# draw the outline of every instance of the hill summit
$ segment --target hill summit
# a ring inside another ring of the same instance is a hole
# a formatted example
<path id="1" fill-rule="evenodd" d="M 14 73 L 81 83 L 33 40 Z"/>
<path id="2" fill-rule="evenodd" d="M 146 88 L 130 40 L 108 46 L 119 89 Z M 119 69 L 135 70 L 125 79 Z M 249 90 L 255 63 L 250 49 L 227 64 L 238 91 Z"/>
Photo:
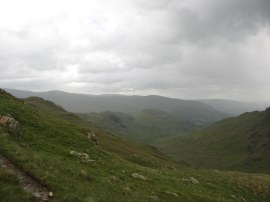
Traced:
<path id="1" fill-rule="evenodd" d="M 159 96 L 154 95 L 144 96 L 137 96 L 115 95 L 98 95 L 80 94 L 68 93 L 60 91 L 36 92 L 15 90 L 13 89 L 6 89 L 11 93 L 16 96 L 22 98 L 33 96 L 41 97 L 47 100 L 49 100 L 61 106 L 65 109 L 71 112 L 76 113 L 86 113 L 95 112 L 100 113 L 104 111 L 118 112 L 131 115 L 135 115 L 143 111 L 143 110 L 152 109 L 160 110 L 171 113 L 177 116 L 182 119 L 190 122 L 197 125 L 203 125 L 215 122 L 229 116 L 228 114 L 219 111 L 215 109 L 209 105 L 199 101 L 178 99 Z"/>

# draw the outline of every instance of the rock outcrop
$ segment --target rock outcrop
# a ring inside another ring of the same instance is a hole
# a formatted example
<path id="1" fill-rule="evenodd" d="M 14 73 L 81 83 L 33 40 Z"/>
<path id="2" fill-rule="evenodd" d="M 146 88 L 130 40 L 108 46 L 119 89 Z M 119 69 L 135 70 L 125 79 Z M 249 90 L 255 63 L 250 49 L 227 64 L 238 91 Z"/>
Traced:
<path id="1" fill-rule="evenodd" d="M 87 135 L 90 140 L 94 142 L 95 142 L 96 145 L 100 145 L 98 144 L 98 140 L 96 134 L 92 131 L 90 132 L 88 132 Z"/>
<path id="2" fill-rule="evenodd" d="M 18 121 L 13 118 L 13 117 L 9 115 L 5 116 L 0 115 L 0 128 L 4 128 L 10 133 L 14 135 L 19 136 L 21 135 L 21 131 L 20 126 Z"/>

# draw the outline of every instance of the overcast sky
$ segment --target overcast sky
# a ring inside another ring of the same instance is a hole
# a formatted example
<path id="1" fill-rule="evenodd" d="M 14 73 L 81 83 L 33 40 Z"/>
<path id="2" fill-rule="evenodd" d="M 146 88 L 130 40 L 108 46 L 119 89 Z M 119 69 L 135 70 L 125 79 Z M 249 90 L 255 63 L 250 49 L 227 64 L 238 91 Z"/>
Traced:
<path id="1" fill-rule="evenodd" d="M 251 101 L 264 100 L 270 100 L 270 0 L 109 0 L 10 0 L 6 1 L 0 0 L 0 87 L 37 91 L 58 90 L 94 94 L 113 93 L 146 95 L 155 94 L 186 99 L 211 98 L 222 98 Z"/>

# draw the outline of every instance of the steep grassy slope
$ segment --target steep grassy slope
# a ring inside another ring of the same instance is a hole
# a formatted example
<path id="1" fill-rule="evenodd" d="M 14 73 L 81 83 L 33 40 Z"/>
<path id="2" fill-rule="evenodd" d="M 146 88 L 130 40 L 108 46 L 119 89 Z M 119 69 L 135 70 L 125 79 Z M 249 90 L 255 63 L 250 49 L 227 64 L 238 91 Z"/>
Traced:
<path id="1" fill-rule="evenodd" d="M 232 169 L 245 171 L 270 173 L 270 118 L 266 118 L 266 112 L 262 112 L 254 111 L 256 112 L 246 113 L 239 116 L 240 117 L 226 119 L 216 123 L 211 126 L 191 134 L 163 139 L 157 143 L 158 147 L 165 153 L 178 161 L 185 162 L 199 167 L 212 168 Z"/>
<path id="2" fill-rule="evenodd" d="M 173 169 L 174 164 L 152 149 L 148 147 L 123 140 L 107 134 L 90 126 L 97 134 L 100 139 L 100 146 L 94 146 L 82 132 L 86 126 L 75 124 L 71 121 L 67 121 L 59 116 L 55 118 L 51 113 L 45 113 L 30 106 L 0 90 L 0 114 L 10 114 L 20 122 L 22 129 L 22 137 L 18 139 L 1 128 L 0 137 L 0 152 L 10 159 L 17 166 L 49 188 L 54 193 L 55 201 L 136 201 L 237 201 L 242 197 L 251 201 L 268 201 L 270 194 L 270 177 L 265 175 L 255 175 L 240 173 L 205 171 L 181 168 Z M 88 154 L 90 159 L 95 161 L 86 163 L 82 158 L 70 154 L 70 150 Z M 12 199 L 11 188 L 2 192 L 7 197 L 5 201 L 19 201 Z M 1 179 L 9 174 L 4 173 L 1 177 L 0 184 L 5 187 L 9 185 L 10 181 Z M 133 173 L 138 173 L 146 177 L 146 180 L 132 177 Z M 20 201 L 26 201 L 28 196 L 23 193 Z M 18 187 L 14 179 L 13 184 Z"/>
<path id="3" fill-rule="evenodd" d="M 198 101 L 176 99 L 158 96 L 135 96 L 113 95 L 99 95 L 77 94 L 68 93 L 59 91 L 40 92 L 20 91 L 21 90 L 6 89 L 12 94 L 19 97 L 24 98 L 31 96 L 37 96 L 54 102 L 60 105 L 70 112 L 80 113 L 99 112 L 108 111 L 119 112 L 133 115 L 138 113 L 146 109 L 156 109 L 172 113 L 178 116 L 183 119 L 199 125 L 208 124 L 222 119 L 229 116 L 227 114 L 214 110 L 211 106 Z"/>
<path id="4" fill-rule="evenodd" d="M 101 113 L 96 113 L 80 114 L 79 116 L 85 120 L 89 121 L 93 123 L 101 128 L 114 134 L 116 134 L 126 138 L 137 140 L 148 144 L 153 142 L 160 138 L 163 138 L 173 134 L 179 134 L 187 132 L 194 130 L 198 128 L 197 126 L 190 123 L 181 119 L 174 114 L 154 109 L 147 109 L 135 115 L 130 115 L 122 113 L 106 111 Z"/>
<path id="5" fill-rule="evenodd" d="M 95 127 L 91 122 L 86 121 L 82 119 L 78 116 L 72 113 L 68 112 L 60 106 L 59 106 L 52 102 L 38 97 L 31 97 L 21 100 L 26 104 L 39 110 L 51 117 L 51 115 L 55 119 L 65 120 L 76 124 L 77 128 L 79 126 L 81 131 L 80 132 L 84 131 L 88 129 L 95 131 L 97 133 L 100 144 L 101 142 L 101 147 L 106 150 L 120 155 L 126 159 L 130 159 L 130 155 L 134 154 L 134 150 L 139 157 L 147 161 L 141 163 L 147 163 L 148 158 L 150 167 L 152 163 L 153 157 L 157 156 L 160 158 L 156 159 L 162 164 L 164 163 L 170 165 L 171 162 L 167 160 L 167 157 L 162 156 L 162 154 L 153 147 L 145 146 L 136 142 L 131 142 L 121 138 L 111 135 L 110 131 L 108 131 L 108 135 L 105 131 Z M 150 158 L 149 156 L 150 153 Z"/>

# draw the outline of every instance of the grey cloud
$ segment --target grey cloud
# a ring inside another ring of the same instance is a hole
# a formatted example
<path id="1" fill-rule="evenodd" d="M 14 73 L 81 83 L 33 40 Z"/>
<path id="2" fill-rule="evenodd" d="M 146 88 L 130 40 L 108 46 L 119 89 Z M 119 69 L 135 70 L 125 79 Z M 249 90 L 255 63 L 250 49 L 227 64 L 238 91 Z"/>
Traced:
<path id="1" fill-rule="evenodd" d="M 44 91 L 48 90 L 48 86 L 53 87 L 53 86 L 57 88 L 58 89 L 63 89 L 61 90 L 65 89 L 60 87 L 54 80 L 44 79 L 22 78 L 20 79 L 12 80 L 14 79 L 1 80 L 0 83 L 1 88 L 5 88 L 22 89 L 28 89 L 34 91 Z"/>
<path id="2" fill-rule="evenodd" d="M 183 20 L 184 25 L 182 34 L 184 34 L 188 39 L 193 40 L 200 40 L 204 39 L 218 38 L 236 41 L 237 40 L 245 39 L 246 36 L 253 35 L 257 32 L 260 27 L 269 26 L 270 18 L 269 9 L 270 11 L 270 1 L 266 0 L 252 1 L 254 0 L 231 0 L 223 1 L 205 0 L 204 3 L 206 8 L 202 9 L 202 13 L 190 10 L 175 10 L 174 13 L 176 15 L 173 19 Z"/>
<path id="3" fill-rule="evenodd" d="M 270 46 L 269 22 L 270 18 L 270 0 L 228 0 L 224 1 L 208 0 L 199 1 L 195 0 L 138 0 L 127 3 L 118 0 L 124 8 L 114 7 L 97 13 L 92 11 L 83 15 L 72 15 L 72 10 L 69 14 L 52 17 L 44 21 L 40 21 L 21 26 L 19 30 L 11 30 L 0 27 L 0 85 L 5 87 L 22 88 L 32 90 L 45 90 L 58 89 L 67 91 L 104 93 L 117 92 L 148 94 L 153 93 L 172 96 L 177 96 L 181 98 L 208 97 L 248 98 L 247 88 L 254 93 L 263 91 L 270 86 L 268 53 Z M 259 94 L 264 99 L 270 99 L 269 97 Z"/>
<path id="4" fill-rule="evenodd" d="M 30 29 L 24 28 L 18 31 L 0 30 L 0 57 L 1 59 L 0 64 L 0 68 L 3 68 L 7 70 L 22 69 L 22 68 L 30 70 L 46 71 L 49 69 L 61 68 L 59 59 L 56 54 L 64 49 L 63 41 L 59 40 L 56 38 L 47 38 L 37 37 Z"/>
<path id="5" fill-rule="evenodd" d="M 159 42 L 172 43 L 205 43 L 209 45 L 212 43 L 217 43 L 221 40 L 233 41 L 234 42 L 241 41 L 247 37 L 256 34 L 261 27 L 269 27 L 270 17 L 269 13 L 270 7 L 270 1 L 264 0 L 255 1 L 251 0 L 240 0 L 236 1 L 234 0 L 222 1 L 207 0 L 199 2 L 195 1 L 190 1 L 194 4 L 200 4 L 202 8 L 201 10 L 192 9 L 192 5 L 187 5 L 183 4 L 183 1 L 174 1 L 170 5 L 169 3 L 165 13 L 161 8 L 159 11 L 151 12 L 145 15 L 146 25 L 151 24 L 151 29 L 158 34 L 152 35 L 153 39 L 159 38 Z"/>
<path id="6" fill-rule="evenodd" d="M 98 74 L 92 74 L 84 75 L 86 74 L 81 75 L 77 81 L 79 82 L 90 83 L 109 85 L 116 84 L 114 83 L 119 83 L 123 82 L 123 75 L 115 73 L 113 73 L 109 75 L 106 73 L 102 73 Z"/>
<path id="7" fill-rule="evenodd" d="M 174 1 L 172 0 L 153 0 L 155 1 L 151 0 L 149 1 L 135 0 L 135 5 L 139 7 L 140 7 L 140 12 L 149 12 L 149 10 L 153 11 L 158 10 L 163 10 L 167 9 L 169 5 Z"/>

